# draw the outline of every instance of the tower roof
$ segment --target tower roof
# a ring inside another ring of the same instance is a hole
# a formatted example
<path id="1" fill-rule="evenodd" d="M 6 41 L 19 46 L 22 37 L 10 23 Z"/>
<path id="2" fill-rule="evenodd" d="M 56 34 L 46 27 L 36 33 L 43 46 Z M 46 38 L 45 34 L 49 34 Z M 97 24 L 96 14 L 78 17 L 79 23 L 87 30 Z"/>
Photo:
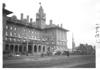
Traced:
<path id="1" fill-rule="evenodd" d="M 39 5 L 40 3 L 39 13 L 43 13 L 43 11 L 44 11 L 42 6 L 40 2 Z"/>

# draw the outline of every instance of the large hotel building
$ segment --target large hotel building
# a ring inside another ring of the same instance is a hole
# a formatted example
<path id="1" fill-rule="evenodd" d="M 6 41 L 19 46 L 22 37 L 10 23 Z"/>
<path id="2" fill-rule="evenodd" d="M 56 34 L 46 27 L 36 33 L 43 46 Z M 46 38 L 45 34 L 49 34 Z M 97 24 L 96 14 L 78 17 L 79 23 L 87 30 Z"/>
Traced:
<path id="1" fill-rule="evenodd" d="M 28 15 L 26 20 L 25 18 L 24 20 L 23 15 L 24 17 L 23 13 L 21 13 L 21 17 L 22 18 L 18 19 L 17 18 L 15 15 L 11 17 L 6 16 L 13 13 L 13 12 L 6 9 L 5 8 L 5 4 L 3 4 L 3 9 L 2 7 L 3 11 L 3 51 L 9 51 L 13 53 L 23 53 L 27 51 L 29 52 L 27 53 L 34 54 L 47 53 L 47 51 L 55 52 L 53 51 L 57 50 L 61 50 L 59 51 L 67 50 L 67 34 L 68 30 L 64 29 L 61 23 L 61 26 L 53 24 L 52 20 L 50 20 L 50 24 L 47 25 L 46 22 L 46 14 L 44 12 L 42 5 L 40 5 L 40 7 L 38 11 L 38 13 L 36 13 L 36 20 L 34 23 L 31 17 L 30 20 Z"/>

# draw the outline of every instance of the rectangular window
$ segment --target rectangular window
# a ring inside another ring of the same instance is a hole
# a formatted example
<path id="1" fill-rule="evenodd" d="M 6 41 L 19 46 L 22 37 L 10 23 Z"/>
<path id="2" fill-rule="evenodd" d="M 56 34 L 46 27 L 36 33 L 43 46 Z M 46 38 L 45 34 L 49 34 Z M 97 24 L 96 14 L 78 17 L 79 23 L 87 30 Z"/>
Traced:
<path id="1" fill-rule="evenodd" d="M 5 35 L 8 36 L 8 32 L 7 31 Z"/>
<path id="2" fill-rule="evenodd" d="M 8 29 L 8 26 L 6 26 L 6 29 Z"/>
<path id="3" fill-rule="evenodd" d="M 14 30 L 16 31 L 16 26 Z"/>
<path id="4" fill-rule="evenodd" d="M 32 37 L 33 39 L 33 36 Z"/>
<path id="5" fill-rule="evenodd" d="M 16 41 L 16 39 L 14 38 L 15 43 Z"/>
<path id="6" fill-rule="evenodd" d="M 16 33 L 14 33 L 15 38 L 16 37 Z"/>
<path id="7" fill-rule="evenodd" d="M 27 39 L 22 40 L 25 42 L 26 40 Z"/>
<path id="8" fill-rule="evenodd" d="M 7 41 L 7 37 L 5 37 L 6 42 Z"/>
<path id="9" fill-rule="evenodd" d="M 30 34 L 30 29 L 29 32 Z"/>
<path id="10" fill-rule="evenodd" d="M 17 40 L 20 41 L 20 39 Z"/>
<path id="11" fill-rule="evenodd" d="M 10 38 L 10 41 L 12 41 L 12 38 Z"/>
<path id="12" fill-rule="evenodd" d="M 10 28 L 12 31 L 12 26 Z"/>
<path id="13" fill-rule="evenodd" d="M 18 34 L 18 37 L 20 37 L 20 34 Z"/>
<path id="14" fill-rule="evenodd" d="M 35 37 L 35 40 L 37 40 L 37 37 Z"/>
<path id="15" fill-rule="evenodd" d="M 39 31 L 37 34 L 39 35 Z"/>
<path id="16" fill-rule="evenodd" d="M 34 33 L 37 34 L 37 32 Z"/>
<path id="17" fill-rule="evenodd" d="M 10 36 L 12 36 L 12 32 L 10 32 Z"/>
<path id="18" fill-rule="evenodd" d="M 31 39 L 31 36 L 29 36 L 29 39 Z"/>
<path id="19" fill-rule="evenodd" d="M 32 33 L 33 35 L 33 30 Z"/>

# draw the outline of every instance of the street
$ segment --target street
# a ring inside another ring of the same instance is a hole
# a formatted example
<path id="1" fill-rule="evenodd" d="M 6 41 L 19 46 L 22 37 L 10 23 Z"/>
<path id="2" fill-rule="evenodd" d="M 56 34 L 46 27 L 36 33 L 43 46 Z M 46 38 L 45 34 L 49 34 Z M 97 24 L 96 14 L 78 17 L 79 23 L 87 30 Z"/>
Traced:
<path id="1" fill-rule="evenodd" d="M 70 57 L 64 56 L 50 56 L 52 57 L 48 56 L 50 57 L 45 57 L 36 59 L 36 58 L 33 59 L 32 57 L 28 57 L 23 59 L 13 60 L 4 60 L 3 64 L 3 68 L 95 68 L 96 67 L 95 64 L 95 56 L 93 55 L 72 55 L 74 56 L 71 55 Z"/>

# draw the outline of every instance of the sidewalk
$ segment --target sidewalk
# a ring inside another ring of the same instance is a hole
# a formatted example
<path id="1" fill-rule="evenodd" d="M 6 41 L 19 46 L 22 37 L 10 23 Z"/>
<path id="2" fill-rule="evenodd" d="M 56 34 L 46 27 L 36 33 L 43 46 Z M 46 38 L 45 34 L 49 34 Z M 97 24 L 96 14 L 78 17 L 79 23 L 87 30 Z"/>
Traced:
<path id="1" fill-rule="evenodd" d="M 21 63 L 26 62 L 39 61 L 51 60 L 60 59 L 67 58 L 67 56 L 50 56 L 38 57 L 31 56 L 27 56 L 22 59 L 20 59 L 16 60 L 18 59 L 14 60 L 5 60 L 4 59 L 3 64 L 10 64 Z"/>
<path id="2" fill-rule="evenodd" d="M 49 68 L 70 68 L 75 66 L 87 64 L 92 63 L 89 61 L 86 61 L 82 62 L 77 62 L 73 63 L 71 62 L 68 64 L 60 65 L 56 65 Z"/>

